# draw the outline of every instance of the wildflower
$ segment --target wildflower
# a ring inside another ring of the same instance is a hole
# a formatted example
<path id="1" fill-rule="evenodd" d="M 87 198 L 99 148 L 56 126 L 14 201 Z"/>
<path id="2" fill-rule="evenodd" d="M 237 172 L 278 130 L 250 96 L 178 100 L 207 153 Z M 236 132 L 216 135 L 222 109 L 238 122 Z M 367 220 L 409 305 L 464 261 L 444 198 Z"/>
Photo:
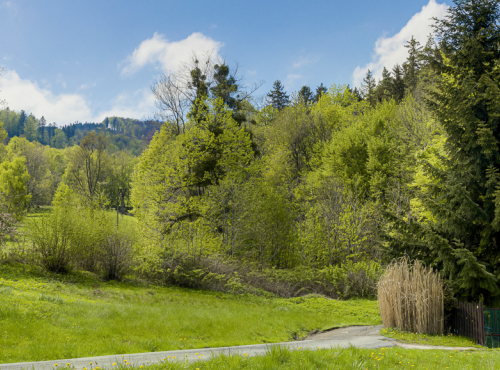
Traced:
<path id="1" fill-rule="evenodd" d="M 66 366 L 70 366 L 70 363 L 67 363 Z"/>
<path id="2" fill-rule="evenodd" d="M 58 363 L 54 364 L 55 367 L 59 366 L 58 365 Z"/>
<path id="3" fill-rule="evenodd" d="M 94 363 L 90 362 L 89 365 L 92 365 Z"/>
<path id="4" fill-rule="evenodd" d="M 112 366 L 116 366 L 116 363 L 113 363 Z"/>
<path id="5" fill-rule="evenodd" d="M 140 368 L 143 368 L 145 366 L 141 365 Z"/>

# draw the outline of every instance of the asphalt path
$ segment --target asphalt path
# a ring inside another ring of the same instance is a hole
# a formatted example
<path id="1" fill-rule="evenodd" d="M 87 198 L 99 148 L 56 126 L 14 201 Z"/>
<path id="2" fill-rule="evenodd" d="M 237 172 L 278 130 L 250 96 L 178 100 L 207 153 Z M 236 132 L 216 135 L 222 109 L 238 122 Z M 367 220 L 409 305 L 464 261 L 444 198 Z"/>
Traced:
<path id="1" fill-rule="evenodd" d="M 307 349 L 320 350 L 334 348 L 346 348 L 351 346 L 371 349 L 397 346 L 418 349 L 434 349 L 463 350 L 475 348 L 459 348 L 439 346 L 412 345 L 399 343 L 390 338 L 383 337 L 379 334 L 382 326 L 353 326 L 331 330 L 313 335 L 302 341 L 225 347 L 182 350 L 129 354 L 122 354 L 71 359 L 4 364 L 0 364 L 0 370 L 19 370 L 23 369 L 44 370 L 83 369 L 96 370 L 96 367 L 109 369 L 116 368 L 126 362 L 133 366 L 148 365 L 161 362 L 178 361 L 187 361 L 192 362 L 209 359 L 213 356 L 223 354 L 228 356 L 232 355 L 251 356 L 264 355 L 271 346 L 282 346 L 292 350 Z"/>

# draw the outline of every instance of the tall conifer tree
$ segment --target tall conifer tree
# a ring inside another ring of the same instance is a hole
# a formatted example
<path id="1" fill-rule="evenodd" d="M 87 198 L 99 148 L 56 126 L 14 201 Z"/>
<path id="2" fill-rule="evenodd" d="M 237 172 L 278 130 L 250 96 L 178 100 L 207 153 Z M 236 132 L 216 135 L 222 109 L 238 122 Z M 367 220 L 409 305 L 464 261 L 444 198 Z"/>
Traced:
<path id="1" fill-rule="evenodd" d="M 444 131 L 446 138 L 447 158 L 441 158 L 442 165 L 434 166 L 428 162 L 426 172 L 430 181 L 420 194 L 420 200 L 431 216 L 419 224 L 417 243 L 420 247 L 419 253 L 435 266 L 439 267 L 464 299 L 483 299 L 487 302 L 500 293 L 496 280 L 500 275 L 500 72 L 500 59 L 499 0 L 456 0 L 455 5 L 450 8 L 445 19 L 436 21 L 435 29 L 443 52 L 443 63 L 435 63 L 439 77 L 436 87 L 429 91 L 429 105 Z"/>
<path id="2" fill-rule="evenodd" d="M 282 84 L 280 80 L 276 80 L 273 85 L 273 91 L 272 89 L 268 95 L 267 95 L 270 100 L 271 105 L 275 108 L 279 110 L 281 110 L 287 106 L 289 105 L 289 97 L 286 93 Z"/>

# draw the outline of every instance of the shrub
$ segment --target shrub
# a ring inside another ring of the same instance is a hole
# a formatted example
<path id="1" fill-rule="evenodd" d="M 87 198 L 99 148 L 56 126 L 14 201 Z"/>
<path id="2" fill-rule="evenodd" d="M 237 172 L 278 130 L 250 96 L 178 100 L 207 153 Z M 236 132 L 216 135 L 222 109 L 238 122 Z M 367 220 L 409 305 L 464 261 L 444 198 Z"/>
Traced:
<path id="1" fill-rule="evenodd" d="M 0 215 L 0 262 L 8 257 L 8 253 L 5 247 L 7 241 L 10 240 L 14 241 L 18 233 L 15 227 L 16 220 L 14 218 L 11 214 L 3 211 Z"/>
<path id="2" fill-rule="evenodd" d="M 101 250 L 100 266 L 104 274 L 104 278 L 107 280 L 119 280 L 129 271 L 132 252 L 133 240 L 131 236 L 122 232 L 118 232 L 111 235 L 107 235 L 104 239 Z"/>
<path id="3" fill-rule="evenodd" d="M 29 224 L 29 232 L 33 245 L 33 256 L 36 262 L 48 270 L 57 273 L 66 272 L 72 267 L 97 274 L 101 274 L 106 280 L 121 279 L 131 266 L 132 250 L 134 238 L 124 230 L 117 231 L 108 212 L 104 210 L 92 209 L 74 206 L 66 207 L 55 207 L 49 215 L 36 219 Z"/>
<path id="4" fill-rule="evenodd" d="M 421 262 L 417 260 L 411 263 L 404 257 L 387 268 L 384 275 L 378 283 L 378 297 L 382 319 L 384 326 L 396 328 L 400 330 L 430 334 L 442 334 L 444 327 L 444 302 L 443 283 L 438 274 L 429 267 L 425 267 Z"/>
<path id="5" fill-rule="evenodd" d="M 72 255 L 70 241 L 72 237 L 72 225 L 70 215 L 66 212 L 58 212 L 46 217 L 41 217 L 40 219 L 32 221 L 29 227 L 29 232 L 33 245 L 33 252 L 36 260 L 45 268 L 49 271 L 59 273 L 69 272 L 70 267 L 70 263 Z"/>

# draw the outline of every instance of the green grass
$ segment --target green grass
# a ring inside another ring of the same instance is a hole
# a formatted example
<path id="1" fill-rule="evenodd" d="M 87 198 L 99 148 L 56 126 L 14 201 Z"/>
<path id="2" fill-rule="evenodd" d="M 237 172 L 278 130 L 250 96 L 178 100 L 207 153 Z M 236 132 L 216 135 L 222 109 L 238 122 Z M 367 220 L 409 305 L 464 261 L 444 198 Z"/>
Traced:
<path id="1" fill-rule="evenodd" d="M 25 266 L 0 265 L 0 362 L 6 363 L 13 362 L 47 360 L 122 353 L 129 353 L 289 341 L 295 336 L 302 337 L 311 331 L 351 325 L 372 325 L 381 323 L 376 301 L 362 300 L 341 302 L 313 296 L 307 298 L 283 299 L 273 299 L 251 296 L 233 295 L 168 287 L 146 286 L 114 282 L 102 283 L 90 274 L 76 273 L 63 276 L 45 273 Z"/>
<path id="2" fill-rule="evenodd" d="M 401 331 L 391 328 L 383 328 L 380 333 L 383 336 L 395 339 L 401 342 L 405 343 L 420 344 L 441 346 L 460 347 L 470 347 L 485 348 L 475 344 L 475 341 L 469 338 L 460 336 L 448 335 L 438 335 L 420 334 Z"/>
<path id="3" fill-rule="evenodd" d="M 163 363 L 143 367 L 144 370 L 169 370 L 186 369 L 199 370 L 216 369 L 220 370 L 259 369 L 267 370 L 272 369 L 337 369 L 341 370 L 352 369 L 362 370 L 369 369 L 450 369 L 454 370 L 463 369 L 500 369 L 500 359 L 499 352 L 494 350 L 484 351 L 472 351 L 463 352 L 439 350 L 412 350 L 395 347 L 378 349 L 364 349 L 354 348 L 342 349 L 302 350 L 294 351 L 279 347 L 270 349 L 265 356 L 246 357 L 242 356 L 216 356 L 206 361 L 200 361 L 189 363 L 168 359 Z M 142 368 L 122 365 L 116 365 L 116 369 L 132 369 L 136 370 Z"/>

